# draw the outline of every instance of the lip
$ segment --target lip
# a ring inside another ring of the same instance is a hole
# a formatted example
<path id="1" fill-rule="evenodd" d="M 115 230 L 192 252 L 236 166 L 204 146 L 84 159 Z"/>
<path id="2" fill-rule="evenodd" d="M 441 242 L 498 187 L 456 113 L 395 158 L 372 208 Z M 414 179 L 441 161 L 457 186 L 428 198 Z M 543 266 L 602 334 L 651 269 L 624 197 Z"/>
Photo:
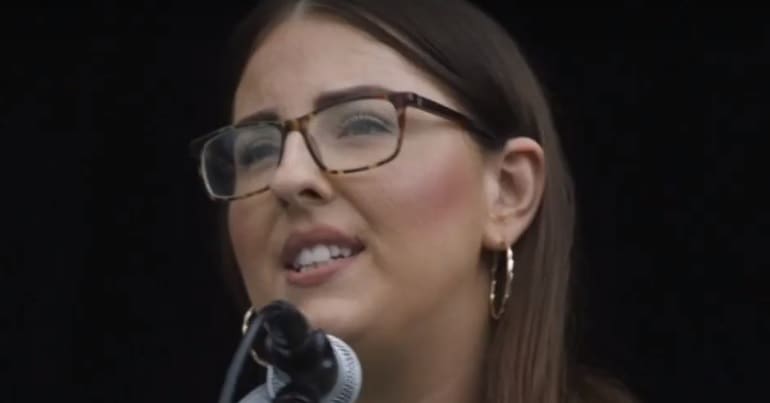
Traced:
<path id="1" fill-rule="evenodd" d="M 330 226 L 316 226 L 309 230 L 292 232 L 286 240 L 281 251 L 281 261 L 283 269 L 287 271 L 287 278 L 290 283 L 301 286 L 309 286 L 321 284 L 338 271 L 348 266 L 365 248 L 364 244 L 358 239 Z M 306 272 L 298 272 L 293 269 L 293 262 L 302 249 L 320 244 L 344 246 L 351 249 L 352 253 L 351 257 L 335 259 Z"/>
<path id="2" fill-rule="evenodd" d="M 312 287 L 320 285 L 328 281 L 337 273 L 351 265 L 354 260 L 358 259 L 360 252 L 345 258 L 332 260 L 311 270 L 303 272 L 299 272 L 292 270 L 287 270 L 287 280 L 289 284 L 299 287 Z"/>

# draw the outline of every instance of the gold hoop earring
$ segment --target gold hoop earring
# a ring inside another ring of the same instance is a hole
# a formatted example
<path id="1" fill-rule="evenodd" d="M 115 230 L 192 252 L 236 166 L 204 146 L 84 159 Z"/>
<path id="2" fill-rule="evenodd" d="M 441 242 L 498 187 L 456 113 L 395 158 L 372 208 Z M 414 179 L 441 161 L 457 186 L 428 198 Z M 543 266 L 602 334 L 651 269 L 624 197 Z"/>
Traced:
<path id="1" fill-rule="evenodd" d="M 252 306 L 245 312 L 244 316 L 241 329 L 244 336 L 249 328 L 250 323 L 253 315 L 257 314 L 257 309 Z M 265 367 L 270 365 L 260 359 L 257 353 L 252 349 L 250 351 L 253 360 L 258 364 Z"/>
<path id="2" fill-rule="evenodd" d="M 491 280 L 489 300 L 490 312 L 492 318 L 496 320 L 500 318 L 504 312 L 506 303 L 510 296 L 512 282 L 514 277 L 514 258 L 512 248 L 508 247 L 506 251 L 506 282 L 503 295 L 498 307 L 495 307 L 497 279 L 497 275 L 499 267 L 497 256 L 495 257 L 491 271 Z"/>

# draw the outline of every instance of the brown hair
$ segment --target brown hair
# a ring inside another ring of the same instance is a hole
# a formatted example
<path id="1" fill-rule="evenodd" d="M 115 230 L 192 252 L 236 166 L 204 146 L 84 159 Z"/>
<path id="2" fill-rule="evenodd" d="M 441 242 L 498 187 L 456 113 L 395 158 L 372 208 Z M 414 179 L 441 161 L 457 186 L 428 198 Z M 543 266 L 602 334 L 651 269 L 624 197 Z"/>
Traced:
<path id="1" fill-rule="evenodd" d="M 389 45 L 446 86 L 466 111 L 494 134 L 492 138 L 472 135 L 482 148 L 492 151 L 500 148 L 510 137 L 522 135 L 536 139 L 544 150 L 547 176 L 542 203 L 534 221 L 514 247 L 516 254 L 516 278 L 504 315 L 495 325 L 491 344 L 488 351 L 484 403 L 528 402 L 533 403 L 553 403 L 571 401 L 632 401 L 622 388 L 597 377 L 590 377 L 569 363 L 567 327 L 570 265 L 575 211 L 572 184 L 547 102 L 540 85 L 515 42 L 501 26 L 471 4 L 460 0 L 263 0 L 247 17 L 236 32 L 231 77 L 234 89 L 248 59 L 263 37 L 286 16 L 302 7 L 303 12 L 333 15 Z M 231 253 L 227 253 L 229 270 L 235 270 Z M 231 251 L 226 229 L 223 238 L 226 250 Z M 243 294 L 243 284 L 230 283 Z"/>

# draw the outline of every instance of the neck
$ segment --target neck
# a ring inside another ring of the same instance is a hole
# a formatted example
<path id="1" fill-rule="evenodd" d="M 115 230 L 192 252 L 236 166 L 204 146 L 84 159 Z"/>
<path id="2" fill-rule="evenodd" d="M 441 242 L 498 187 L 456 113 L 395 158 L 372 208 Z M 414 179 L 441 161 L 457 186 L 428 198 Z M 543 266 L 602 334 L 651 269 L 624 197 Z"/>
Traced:
<path id="1" fill-rule="evenodd" d="M 358 403 L 468 403 L 481 401 L 484 388 L 484 362 L 489 340 L 490 330 L 486 302 L 482 298 L 480 303 L 464 301 L 455 295 L 455 304 L 434 315 L 417 329 L 404 336 L 400 344 L 389 351 L 382 350 L 378 358 L 363 357 L 364 385 Z M 471 296 L 478 300 L 478 293 Z"/>

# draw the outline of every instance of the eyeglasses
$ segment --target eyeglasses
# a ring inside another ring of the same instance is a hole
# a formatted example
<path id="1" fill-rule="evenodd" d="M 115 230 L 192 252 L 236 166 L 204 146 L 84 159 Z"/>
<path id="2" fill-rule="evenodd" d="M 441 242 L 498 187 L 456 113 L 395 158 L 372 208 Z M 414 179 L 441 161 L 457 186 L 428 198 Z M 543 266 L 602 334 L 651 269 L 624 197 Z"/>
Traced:
<path id="1" fill-rule="evenodd" d="M 431 100 L 410 92 L 391 92 L 346 97 L 298 118 L 281 121 L 259 121 L 226 126 L 193 141 L 190 145 L 194 155 L 200 159 L 200 172 L 209 196 L 214 199 L 229 201 L 248 197 L 267 190 L 281 161 L 285 142 L 289 133 L 296 131 L 301 134 L 313 160 L 323 172 L 338 175 L 364 171 L 381 166 L 395 159 L 400 151 L 404 133 L 406 108 L 413 107 L 455 122 L 467 130 L 489 137 L 489 133 L 465 115 Z"/>

